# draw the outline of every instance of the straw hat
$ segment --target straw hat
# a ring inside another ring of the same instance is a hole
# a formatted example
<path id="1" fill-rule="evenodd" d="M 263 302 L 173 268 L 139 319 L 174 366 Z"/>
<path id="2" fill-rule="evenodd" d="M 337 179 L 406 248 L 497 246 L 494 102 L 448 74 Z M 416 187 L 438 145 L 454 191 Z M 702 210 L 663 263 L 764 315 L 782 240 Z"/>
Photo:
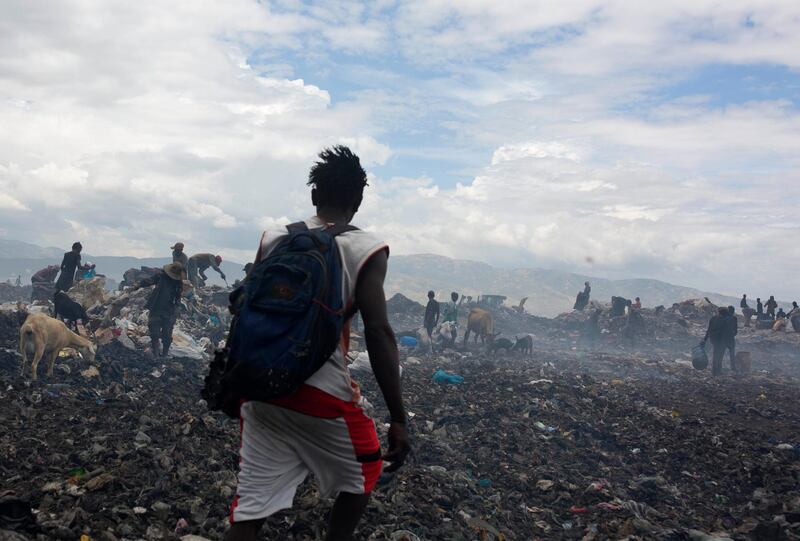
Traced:
<path id="1" fill-rule="evenodd" d="M 178 262 L 173 262 L 163 266 L 163 270 L 167 276 L 175 280 L 182 280 L 183 276 L 183 265 Z"/>

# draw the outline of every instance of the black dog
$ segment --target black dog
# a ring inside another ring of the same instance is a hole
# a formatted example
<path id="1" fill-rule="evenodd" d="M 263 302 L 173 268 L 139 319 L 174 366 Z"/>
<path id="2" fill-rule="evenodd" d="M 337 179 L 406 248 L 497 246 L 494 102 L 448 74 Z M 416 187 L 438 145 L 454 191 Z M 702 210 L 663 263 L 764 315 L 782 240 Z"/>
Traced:
<path id="1" fill-rule="evenodd" d="M 90 323 L 90 319 L 85 310 L 81 305 L 73 300 L 63 291 L 59 291 L 55 293 L 53 300 L 54 304 L 54 317 L 59 320 L 63 319 L 67 321 L 68 327 L 74 326 L 75 330 L 78 331 L 77 324 L 79 320 L 86 324 Z"/>

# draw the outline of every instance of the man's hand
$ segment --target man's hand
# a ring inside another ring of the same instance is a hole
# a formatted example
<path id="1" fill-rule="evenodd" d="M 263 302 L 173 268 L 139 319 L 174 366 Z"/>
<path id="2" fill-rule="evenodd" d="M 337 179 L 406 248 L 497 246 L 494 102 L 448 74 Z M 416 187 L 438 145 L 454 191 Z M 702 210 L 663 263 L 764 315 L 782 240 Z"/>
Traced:
<path id="1" fill-rule="evenodd" d="M 382 457 L 383 460 L 392 464 L 384 469 L 385 472 L 390 473 L 398 470 L 404 463 L 406 457 L 410 451 L 410 448 L 406 426 L 404 423 L 392 422 L 389 429 L 388 438 L 389 449 Z"/>

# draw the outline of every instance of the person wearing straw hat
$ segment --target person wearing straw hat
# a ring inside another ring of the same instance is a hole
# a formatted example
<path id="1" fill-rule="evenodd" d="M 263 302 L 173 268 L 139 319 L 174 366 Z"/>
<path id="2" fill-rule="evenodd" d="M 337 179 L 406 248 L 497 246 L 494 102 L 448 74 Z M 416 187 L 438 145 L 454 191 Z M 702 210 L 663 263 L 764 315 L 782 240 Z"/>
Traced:
<path id="1" fill-rule="evenodd" d="M 172 342 L 172 334 L 181 297 L 183 286 L 183 281 L 186 277 L 183 265 L 177 261 L 166 265 L 153 276 L 140 282 L 135 288 L 155 286 L 149 297 L 145 306 L 149 310 L 148 323 L 148 329 L 151 340 L 151 352 L 154 357 L 167 356 Z"/>

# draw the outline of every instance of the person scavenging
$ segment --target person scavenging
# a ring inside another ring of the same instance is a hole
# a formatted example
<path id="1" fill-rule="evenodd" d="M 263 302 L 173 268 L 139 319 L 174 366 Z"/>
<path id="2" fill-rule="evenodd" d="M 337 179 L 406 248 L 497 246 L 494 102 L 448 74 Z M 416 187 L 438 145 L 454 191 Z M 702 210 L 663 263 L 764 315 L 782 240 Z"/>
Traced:
<path id="1" fill-rule="evenodd" d="M 747 300 L 747 295 L 743 294 L 740 302 L 740 306 L 744 319 L 744 327 L 751 327 L 751 322 L 752 316 L 756 314 L 756 310 L 750 307 Z"/>
<path id="2" fill-rule="evenodd" d="M 380 474 L 383 460 L 392 462 L 387 471 L 393 471 L 402 465 L 409 448 L 399 374 L 399 355 L 394 335 L 388 320 L 383 284 L 387 269 L 388 246 L 371 233 L 346 228 L 360 208 L 367 179 L 358 157 L 343 145 L 322 151 L 309 174 L 312 204 L 317 208 L 315 215 L 293 226 L 300 230 L 337 229 L 342 232 L 335 236 L 344 269 L 343 304 L 359 306 L 370 363 L 390 414 L 389 449 L 382 457 L 375 424 L 355 402 L 356 387 L 347 370 L 345 349 L 350 337 L 347 324 L 332 356 L 305 383 L 297 393 L 271 402 L 244 401 L 239 410 L 242 432 L 238 485 L 230 516 L 232 524 L 226 539 L 230 541 L 255 540 L 266 517 L 289 506 L 297 488 L 310 471 L 315 475 L 321 496 L 335 498 L 325 539 L 330 540 L 349 540 L 363 513 Z M 281 248 L 280 242 L 291 233 L 285 229 L 265 231 L 256 258 L 255 274 L 261 262 L 266 264 L 272 251 Z"/>
<path id="3" fill-rule="evenodd" d="M 204 287 L 208 278 L 204 272 L 210 268 L 217 272 L 224 281 L 226 277 L 220 266 L 222 259 L 221 255 L 216 255 L 209 253 L 201 253 L 193 255 L 189 258 L 187 271 L 189 280 L 194 287 Z"/>
<path id="4" fill-rule="evenodd" d="M 766 310 L 766 314 L 769 319 L 775 319 L 776 309 L 778 305 L 776 301 L 772 295 L 768 300 L 765 305 Z"/>
<path id="5" fill-rule="evenodd" d="M 442 319 L 443 327 L 446 323 L 445 333 L 449 329 L 449 340 L 446 340 L 451 347 L 455 344 L 458 330 L 458 308 L 459 294 L 456 292 L 451 292 L 451 301 L 446 304 Z"/>
<path id="6" fill-rule="evenodd" d="M 71 251 L 64 254 L 60 268 L 61 273 L 55 285 L 56 291 L 68 291 L 73 285 L 75 281 L 75 275 L 77 271 L 86 271 L 94 268 L 94 265 L 81 265 L 81 256 L 82 246 L 80 242 L 75 242 L 72 246 Z"/>
<path id="7" fill-rule="evenodd" d="M 185 276 L 185 271 L 180 263 L 174 262 L 166 265 L 154 275 L 139 282 L 133 289 L 155 286 L 147 300 L 145 306 L 149 311 L 148 322 L 148 330 L 151 341 L 151 352 L 154 357 L 167 356 L 172 342 L 173 329 L 177 319 L 177 310 L 180 304 Z"/>

